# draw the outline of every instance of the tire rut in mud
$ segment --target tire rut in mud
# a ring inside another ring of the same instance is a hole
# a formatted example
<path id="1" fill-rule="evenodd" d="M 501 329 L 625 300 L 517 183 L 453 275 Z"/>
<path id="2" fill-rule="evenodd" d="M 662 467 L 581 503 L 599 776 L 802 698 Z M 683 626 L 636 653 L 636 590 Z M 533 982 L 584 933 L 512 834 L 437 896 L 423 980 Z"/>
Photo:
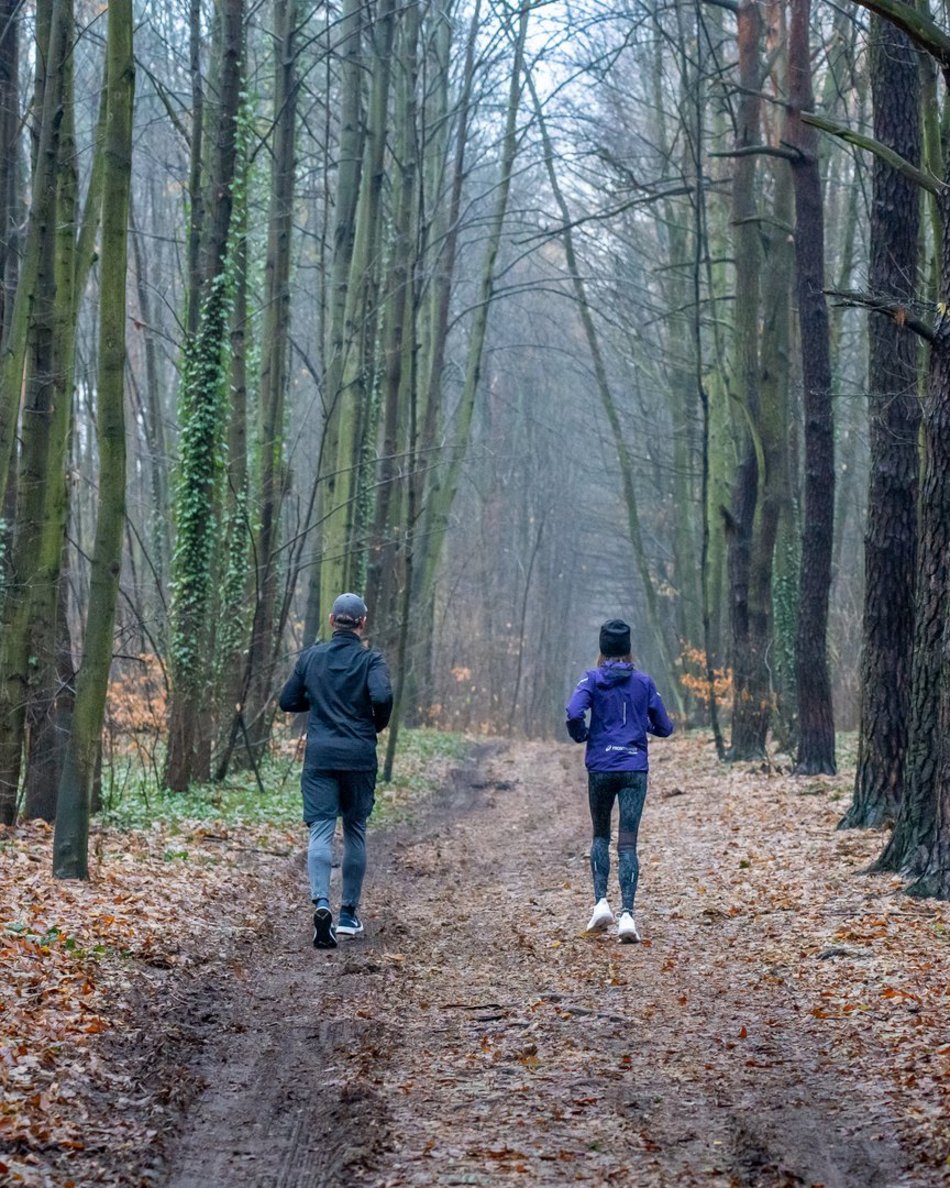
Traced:
<path id="1" fill-rule="evenodd" d="M 168 1188 L 215 1188 L 226 1185 L 252 1185 L 256 1188 L 319 1188 L 372 1177 L 391 1144 L 388 1104 L 372 1082 L 398 1046 L 398 1036 L 375 1021 L 368 1010 L 353 1011 L 351 988 L 358 985 L 362 996 L 377 983 L 391 985 L 397 969 L 385 957 L 389 948 L 404 942 L 404 928 L 382 910 L 402 846 L 439 833 L 477 806 L 491 784 L 482 773 L 482 763 L 499 749 L 499 743 L 480 744 L 447 781 L 447 792 L 436 796 L 406 823 L 373 833 L 366 890 L 382 920 L 357 941 L 341 940 L 337 950 L 315 954 L 309 943 L 305 866 L 299 854 L 274 890 L 270 936 L 262 939 L 257 953 L 224 988 L 216 984 L 215 1010 L 206 1009 L 207 990 L 196 986 L 183 1010 L 200 1020 L 205 1032 L 191 1043 L 192 1052 L 205 1048 L 204 1055 L 187 1068 L 187 1078 L 207 1086 L 181 1117 L 179 1134 L 165 1141 L 165 1160 L 152 1173 Z"/>

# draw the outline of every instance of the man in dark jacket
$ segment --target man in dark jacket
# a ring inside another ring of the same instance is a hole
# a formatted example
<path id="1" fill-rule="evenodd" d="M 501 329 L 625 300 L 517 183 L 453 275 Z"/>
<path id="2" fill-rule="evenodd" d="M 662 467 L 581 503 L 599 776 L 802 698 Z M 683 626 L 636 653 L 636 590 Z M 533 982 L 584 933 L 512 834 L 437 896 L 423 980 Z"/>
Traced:
<path id="1" fill-rule="evenodd" d="M 279 698 L 280 708 L 287 712 L 309 711 L 306 752 L 301 780 L 305 821 L 309 827 L 308 867 L 311 896 L 315 906 L 313 943 L 315 948 L 335 948 L 337 935 L 359 936 L 364 928 L 357 914 L 366 864 L 365 840 L 367 820 L 373 808 L 377 768 L 376 737 L 389 723 L 394 701 L 388 671 L 381 653 L 363 647 L 361 640 L 368 611 L 360 596 L 348 592 L 335 599 L 329 619 L 333 633 L 329 641 L 316 644 L 301 654 Z M 332 843 L 338 816 L 343 820 L 342 903 L 335 927 L 329 901 Z"/>

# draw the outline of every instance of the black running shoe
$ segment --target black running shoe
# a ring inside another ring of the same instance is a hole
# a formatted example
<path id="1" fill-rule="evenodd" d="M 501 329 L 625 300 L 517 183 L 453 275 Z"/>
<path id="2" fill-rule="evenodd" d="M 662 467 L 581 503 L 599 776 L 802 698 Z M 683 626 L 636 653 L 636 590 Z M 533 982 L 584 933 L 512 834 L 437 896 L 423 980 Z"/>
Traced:
<path id="1" fill-rule="evenodd" d="M 320 908 L 315 911 L 313 921 L 314 926 L 313 941 L 313 947 L 317 949 L 331 949 L 337 947 L 337 941 L 331 911 L 326 908 Z"/>

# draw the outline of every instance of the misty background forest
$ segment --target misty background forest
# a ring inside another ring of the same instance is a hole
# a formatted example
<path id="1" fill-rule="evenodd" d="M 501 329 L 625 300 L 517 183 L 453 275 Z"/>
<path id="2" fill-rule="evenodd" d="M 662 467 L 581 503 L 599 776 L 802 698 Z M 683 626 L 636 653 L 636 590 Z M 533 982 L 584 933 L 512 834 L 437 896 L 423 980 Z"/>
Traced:
<path id="1" fill-rule="evenodd" d="M 5 497 L 0 681 L 0 812 L 56 820 L 58 873 L 84 875 L 89 810 L 116 755 L 133 755 L 173 791 L 261 766 L 275 730 L 275 694 L 298 652 L 324 631 L 332 597 L 349 588 L 366 594 L 372 643 L 389 657 L 398 701 L 385 767 L 391 771 L 399 726 L 555 738 L 576 672 L 594 662 L 598 623 L 616 614 L 633 623 L 635 653 L 682 724 L 711 729 L 723 761 L 787 756 L 801 774 L 836 771 L 835 730 L 861 732 L 851 825 L 899 824 L 882 861 L 928 894 L 946 894 L 950 755 L 948 411 L 946 119 L 947 13 L 893 0 L 627 3 L 374 2 L 4 0 L 0 14 L 0 481 Z"/>

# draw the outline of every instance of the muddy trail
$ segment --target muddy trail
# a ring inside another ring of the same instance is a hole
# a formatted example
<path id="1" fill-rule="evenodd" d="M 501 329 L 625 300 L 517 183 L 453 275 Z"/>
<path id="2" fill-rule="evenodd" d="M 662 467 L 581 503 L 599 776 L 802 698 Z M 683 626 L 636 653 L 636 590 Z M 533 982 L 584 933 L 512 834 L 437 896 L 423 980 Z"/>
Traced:
<path id="1" fill-rule="evenodd" d="M 895 1116 L 896 1087 L 885 1073 L 861 1071 L 862 1020 L 846 1014 L 829 1024 L 812 1010 L 826 971 L 854 957 L 855 977 L 875 977 L 873 952 L 827 948 L 842 918 L 863 910 L 847 851 L 833 838 L 815 863 L 839 862 L 825 878 L 823 915 L 806 923 L 791 884 L 770 861 L 793 825 L 781 817 L 782 796 L 814 813 L 818 808 L 780 781 L 755 800 L 694 777 L 688 787 L 677 758 L 685 741 L 656 756 L 641 834 L 640 945 L 619 945 L 615 935 L 586 936 L 582 931 L 590 908 L 585 787 L 580 748 L 539 744 L 484 747 L 408 825 L 374 834 L 364 904 L 367 934 L 327 953 L 312 950 L 301 860 L 274 889 L 269 925 L 251 959 L 218 989 L 221 996 L 206 1013 L 205 1054 L 193 1073 L 208 1085 L 182 1120 L 158 1180 L 173 1188 L 532 1183 L 552 1184 L 893 1186 L 942 1183 L 941 1171 L 909 1153 L 906 1119 Z"/>

